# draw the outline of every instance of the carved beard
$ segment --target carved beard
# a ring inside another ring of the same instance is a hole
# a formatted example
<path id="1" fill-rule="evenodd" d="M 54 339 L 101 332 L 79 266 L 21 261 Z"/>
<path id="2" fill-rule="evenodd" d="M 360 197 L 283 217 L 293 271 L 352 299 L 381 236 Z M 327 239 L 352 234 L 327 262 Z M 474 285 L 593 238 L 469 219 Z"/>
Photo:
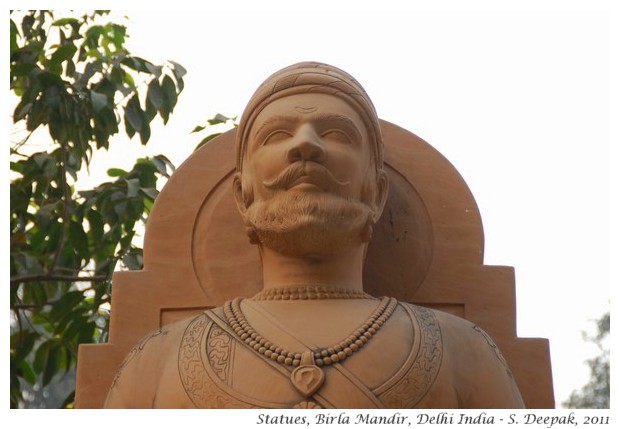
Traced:
<path id="1" fill-rule="evenodd" d="M 372 213 L 370 208 L 361 202 L 327 193 L 312 193 L 287 191 L 277 193 L 267 201 L 254 201 L 246 210 L 246 223 L 255 234 L 259 243 L 277 252 L 295 257 L 336 254 L 369 240 L 370 236 L 368 229 L 372 227 Z"/>

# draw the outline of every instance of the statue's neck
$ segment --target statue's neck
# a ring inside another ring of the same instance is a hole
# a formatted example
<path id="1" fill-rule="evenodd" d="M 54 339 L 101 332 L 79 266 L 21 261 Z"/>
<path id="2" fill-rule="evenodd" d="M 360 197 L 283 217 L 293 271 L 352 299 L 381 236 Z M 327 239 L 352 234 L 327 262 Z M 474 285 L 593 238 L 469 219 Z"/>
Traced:
<path id="1" fill-rule="evenodd" d="M 320 255 L 301 257 L 293 257 L 279 253 L 267 248 L 261 248 L 264 290 L 270 289 L 303 286 L 324 286 L 336 288 L 342 288 L 363 291 L 362 273 L 364 256 L 364 246 L 359 247 L 334 255 Z"/>

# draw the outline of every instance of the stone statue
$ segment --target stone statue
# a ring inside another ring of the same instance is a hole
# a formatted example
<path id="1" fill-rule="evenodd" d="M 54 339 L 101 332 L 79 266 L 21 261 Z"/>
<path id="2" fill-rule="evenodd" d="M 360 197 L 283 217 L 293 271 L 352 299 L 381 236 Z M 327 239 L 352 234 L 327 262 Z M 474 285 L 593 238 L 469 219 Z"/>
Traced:
<path id="1" fill-rule="evenodd" d="M 522 408 L 523 401 L 509 367 L 491 338 L 477 326 L 451 314 L 364 293 L 362 273 L 366 250 L 388 195 L 388 177 L 384 170 L 382 136 L 374 106 L 361 85 L 347 73 L 332 66 L 318 63 L 300 63 L 276 72 L 259 87 L 243 113 L 237 133 L 237 170 L 233 182 L 234 197 L 251 242 L 257 245 L 262 264 L 263 290 L 253 297 L 235 299 L 190 319 L 168 325 L 144 338 L 126 358 L 112 384 L 105 406 L 113 408 Z"/>

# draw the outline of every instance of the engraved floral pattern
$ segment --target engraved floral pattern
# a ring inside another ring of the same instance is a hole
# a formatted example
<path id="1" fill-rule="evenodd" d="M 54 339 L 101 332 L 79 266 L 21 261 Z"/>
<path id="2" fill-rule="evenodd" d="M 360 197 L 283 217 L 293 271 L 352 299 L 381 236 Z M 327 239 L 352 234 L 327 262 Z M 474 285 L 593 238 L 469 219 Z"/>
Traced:
<path id="1" fill-rule="evenodd" d="M 220 346 L 231 343 L 222 338 L 223 334 L 231 339 L 226 333 L 215 327 L 205 313 L 195 318 L 186 329 L 181 342 L 178 360 L 179 375 L 183 386 L 188 396 L 197 408 L 256 408 L 251 404 L 240 401 L 224 392 L 211 379 L 204 366 L 201 355 L 201 340 L 208 332 L 209 338 L 221 349 L 212 357 L 208 356 L 209 362 L 213 359 L 219 362 L 220 368 L 224 369 L 226 365 L 218 360 L 227 353 Z"/>
<path id="2" fill-rule="evenodd" d="M 216 326 L 214 326 L 210 331 L 207 343 L 207 354 L 211 367 L 219 378 L 226 383 L 229 381 L 229 373 L 228 369 L 232 345 L 233 347 L 232 339 L 228 334 Z"/>
<path id="3" fill-rule="evenodd" d="M 393 387 L 379 396 L 387 408 L 397 408 L 402 409 L 413 408 L 426 394 L 435 380 L 440 368 L 443 352 L 440 327 L 437 319 L 431 310 L 418 306 L 410 305 L 420 326 L 421 343 L 419 352 L 413 365 L 407 374 Z"/>

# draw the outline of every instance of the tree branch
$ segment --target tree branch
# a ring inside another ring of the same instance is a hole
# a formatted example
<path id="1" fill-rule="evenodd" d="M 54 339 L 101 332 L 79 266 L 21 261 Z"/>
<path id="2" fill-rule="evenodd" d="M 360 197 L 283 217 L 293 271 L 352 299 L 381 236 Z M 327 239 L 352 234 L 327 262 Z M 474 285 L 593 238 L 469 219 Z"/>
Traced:
<path id="1" fill-rule="evenodd" d="M 51 305 L 51 303 L 45 303 L 41 305 L 35 304 L 28 304 L 30 305 L 24 304 L 16 304 L 11 307 L 11 310 L 27 310 L 40 308 L 45 306 L 46 305 Z M 20 332 L 21 330 L 21 320 L 19 321 L 20 327 Z M 19 317 L 16 318 L 19 320 Z"/>
<path id="2" fill-rule="evenodd" d="M 14 144 L 10 149 L 12 154 L 17 154 L 23 156 L 25 156 L 20 154 L 19 154 L 18 150 L 24 145 L 25 145 L 34 132 L 34 130 L 32 130 L 28 132 L 28 134 L 19 142 Z"/>
<path id="3" fill-rule="evenodd" d="M 64 275 L 48 273 L 49 274 L 36 274 L 20 275 L 11 277 L 10 281 L 13 285 L 13 283 L 24 283 L 42 281 L 59 281 L 82 282 L 94 282 L 103 281 L 107 280 L 107 276 L 103 275 L 95 276 L 90 276 Z"/>

